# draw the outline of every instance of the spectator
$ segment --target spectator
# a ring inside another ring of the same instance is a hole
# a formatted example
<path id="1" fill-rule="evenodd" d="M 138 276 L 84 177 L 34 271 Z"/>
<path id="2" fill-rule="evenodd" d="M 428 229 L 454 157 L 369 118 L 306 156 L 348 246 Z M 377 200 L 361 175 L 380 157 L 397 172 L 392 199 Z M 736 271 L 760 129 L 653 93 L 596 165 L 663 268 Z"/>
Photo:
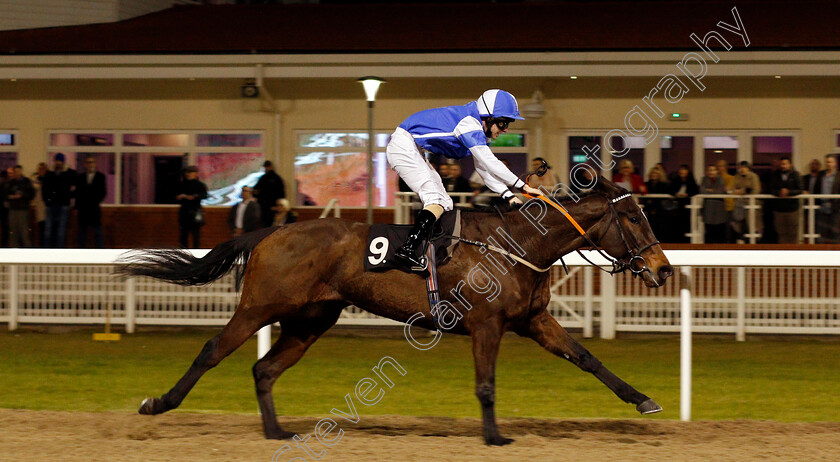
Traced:
<path id="1" fill-rule="evenodd" d="M 821 173 L 821 165 L 819 159 L 813 159 L 809 164 L 809 174 L 802 176 L 801 183 L 801 189 L 805 192 L 812 194 L 814 194 L 818 184 L 818 180 Z"/>
<path id="2" fill-rule="evenodd" d="M 297 213 L 291 210 L 290 204 L 287 199 L 278 199 L 277 204 L 274 208 L 275 214 L 275 219 L 274 226 L 281 226 L 292 223 L 297 222 Z"/>
<path id="3" fill-rule="evenodd" d="M 671 174 L 668 173 L 666 168 L 665 167 L 664 163 L 660 162 L 656 164 L 654 168 L 658 168 L 661 172 L 662 176 L 662 181 L 666 183 L 670 183 L 671 179 L 676 176 L 676 172 L 672 172 Z"/>
<path id="4" fill-rule="evenodd" d="M 703 201 L 703 218 L 705 226 L 705 243 L 726 243 L 726 228 L 728 224 L 728 219 L 723 199 L 710 198 Z M 725 194 L 726 190 L 723 178 L 719 174 L 717 165 L 709 165 L 701 184 L 701 194 Z"/>
<path id="5" fill-rule="evenodd" d="M 761 194 L 761 184 L 757 175 L 751 171 L 749 162 L 743 161 L 739 164 L 738 173 L 734 178 L 733 183 L 734 188 L 733 193 L 737 195 Z M 736 199 L 732 217 L 732 222 L 733 230 L 738 239 L 744 239 L 743 235 L 749 232 L 754 232 L 756 228 L 756 222 L 747 224 L 748 215 L 745 207 L 748 203 L 746 199 Z"/>
<path id="6" fill-rule="evenodd" d="M 655 236 L 664 242 L 671 242 L 673 235 L 668 231 L 672 228 L 669 224 L 668 216 L 676 209 L 676 203 L 670 199 L 654 198 L 656 199 L 642 199 L 641 202 L 644 207 L 644 211 L 647 217 Z M 670 189 L 668 183 L 666 182 L 664 172 L 660 169 L 654 166 L 649 173 L 649 179 L 646 185 L 649 194 L 670 194 Z"/>
<path id="7" fill-rule="evenodd" d="M 265 172 L 260 178 L 254 187 L 253 192 L 256 197 L 261 209 L 262 226 L 267 227 L 272 226 L 274 219 L 274 210 L 272 209 L 276 204 L 277 200 L 286 197 L 284 183 L 282 179 L 273 169 L 273 164 L 269 161 L 265 161 L 263 165 Z"/>
<path id="8" fill-rule="evenodd" d="M 57 153 L 54 159 L 54 170 L 45 175 L 42 186 L 42 193 L 47 209 L 45 232 L 46 247 L 61 248 L 65 247 L 66 230 L 70 203 L 76 179 L 76 170 L 66 168 L 64 153 Z"/>
<path id="9" fill-rule="evenodd" d="M 447 162 L 443 162 L 439 164 L 438 168 L 438 172 L 441 178 L 444 183 L 449 179 L 450 175 L 450 166 Z"/>
<path id="10" fill-rule="evenodd" d="M 38 245 L 42 247 L 46 246 L 45 238 L 46 206 L 44 202 L 42 186 L 45 177 L 49 170 L 46 163 L 42 162 L 38 164 L 36 172 L 32 174 L 32 183 L 35 190 L 35 196 L 33 200 L 34 209 L 37 228 Z"/>
<path id="11" fill-rule="evenodd" d="M 8 180 L 8 170 L 3 168 L 0 172 L 0 194 L 2 194 L 2 198 L 0 200 L 0 226 L 2 226 L 2 234 L 0 238 L 0 246 L 4 247 L 9 247 L 9 214 L 8 203 L 4 193 L 5 185 Z"/>
<path id="12" fill-rule="evenodd" d="M 734 243 L 735 241 L 734 232 L 731 223 L 733 221 L 732 216 L 735 206 L 735 199 L 731 198 L 727 198 L 723 200 L 726 213 L 725 236 L 724 242 L 729 243 Z M 732 194 L 734 190 L 734 176 L 728 173 L 729 165 L 728 160 L 720 159 L 715 164 L 717 168 L 718 176 L 723 180 L 725 189 L 725 194 Z"/>
<path id="13" fill-rule="evenodd" d="M 188 238 L 191 233 L 193 236 L 193 248 L 200 248 L 200 229 L 203 225 L 205 221 L 204 215 L 201 205 L 201 200 L 207 197 L 207 186 L 197 178 L 198 174 L 198 168 L 194 166 L 185 167 L 183 180 L 180 184 L 178 193 L 176 197 L 180 205 L 179 215 L 180 235 L 180 243 L 183 248 L 188 248 Z"/>
<path id="14" fill-rule="evenodd" d="M 253 197 L 252 191 L 252 187 L 244 186 L 241 192 L 241 202 L 231 207 L 227 221 L 233 237 L 236 237 L 260 228 L 262 224 L 260 206 Z"/>
<path id="15" fill-rule="evenodd" d="M 451 164 L 449 167 L 449 178 L 444 180 L 444 185 L 448 193 L 468 193 L 473 192 L 468 180 L 461 175 L 462 172 L 460 164 Z"/>
<path id="16" fill-rule="evenodd" d="M 634 173 L 634 167 L 632 163 L 629 159 L 623 159 L 619 165 L 619 172 L 613 176 L 613 182 L 623 187 L 634 194 L 646 194 L 647 190 L 643 178 L 639 175 Z"/>
<path id="17" fill-rule="evenodd" d="M 819 159 L 813 159 L 809 164 L 809 172 L 807 175 L 803 175 L 801 179 L 801 190 L 810 194 L 814 194 L 816 190 L 820 189 L 819 183 L 821 172 L 821 165 Z M 808 209 L 804 211 L 804 223 L 806 224 L 811 222 L 811 218 L 812 210 Z M 816 222 L 816 215 L 815 217 L 815 224 Z"/>
<path id="18" fill-rule="evenodd" d="M 14 247 L 23 247 L 27 248 L 32 246 L 29 229 L 29 221 L 30 203 L 36 194 L 31 180 L 23 175 L 21 166 L 18 165 L 8 169 L 8 179 L 5 184 L 4 192 L 9 205 L 9 214 L 10 244 Z"/>
<path id="19" fill-rule="evenodd" d="M 675 176 L 670 185 L 670 193 L 676 197 L 677 207 L 676 234 L 674 242 L 690 242 L 686 234 L 692 232 L 690 225 L 690 211 L 687 207 L 690 202 L 690 198 L 699 192 L 698 186 L 690 169 L 686 164 L 682 164 L 678 169 Z"/>
<path id="20" fill-rule="evenodd" d="M 548 166 L 548 170 L 541 178 L 534 174 L 529 177 L 529 184 L 533 187 L 539 189 L 541 186 L 547 193 L 551 193 L 558 182 L 556 178 L 551 171 L 551 166 Z M 544 161 L 543 157 L 536 157 L 531 162 L 531 171 L 536 171 L 541 166 Z"/>
<path id="21" fill-rule="evenodd" d="M 816 231 L 820 236 L 818 243 L 840 243 L 840 199 L 823 199 L 819 201 L 820 208 L 816 211 L 815 219 Z M 838 163 L 836 155 L 830 154 L 825 157 L 826 169 L 821 172 L 814 192 L 818 194 L 840 194 L 840 175 L 837 174 L 837 167 Z"/>
<path id="22" fill-rule="evenodd" d="M 759 243 L 778 243 L 778 234 L 775 227 L 774 218 L 774 209 L 776 201 L 772 199 L 762 200 L 762 206 L 761 210 L 762 220 L 762 236 Z M 762 191 L 769 191 L 774 176 L 779 169 L 780 159 L 773 159 L 770 164 L 770 170 L 765 172 L 760 175 Z"/>
<path id="23" fill-rule="evenodd" d="M 79 248 L 86 248 L 88 229 L 92 227 L 94 235 L 94 241 L 96 248 L 104 248 L 102 229 L 101 210 L 100 205 L 106 196 L 106 180 L 105 175 L 97 170 L 96 157 L 90 156 L 84 160 L 85 172 L 78 175 L 76 180 L 75 193 L 76 198 L 75 207 L 77 211 L 78 231 L 78 242 Z"/>
<path id="24" fill-rule="evenodd" d="M 773 174 L 768 192 L 783 199 L 774 200 L 773 211 L 775 228 L 779 238 L 779 243 L 798 243 L 799 219 L 799 201 L 795 199 L 787 199 L 802 194 L 800 176 L 793 168 L 789 157 L 782 157 L 779 166 L 779 170 Z"/>

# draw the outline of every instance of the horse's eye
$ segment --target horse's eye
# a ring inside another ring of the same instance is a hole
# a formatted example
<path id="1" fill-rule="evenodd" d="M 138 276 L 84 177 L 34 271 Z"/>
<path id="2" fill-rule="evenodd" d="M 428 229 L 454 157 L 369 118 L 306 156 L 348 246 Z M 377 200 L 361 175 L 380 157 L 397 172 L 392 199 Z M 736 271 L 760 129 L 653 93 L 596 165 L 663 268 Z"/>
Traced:
<path id="1" fill-rule="evenodd" d="M 639 222 L 639 218 L 636 216 L 632 217 L 629 218 L 631 219 L 629 219 L 632 224 L 638 224 Z"/>

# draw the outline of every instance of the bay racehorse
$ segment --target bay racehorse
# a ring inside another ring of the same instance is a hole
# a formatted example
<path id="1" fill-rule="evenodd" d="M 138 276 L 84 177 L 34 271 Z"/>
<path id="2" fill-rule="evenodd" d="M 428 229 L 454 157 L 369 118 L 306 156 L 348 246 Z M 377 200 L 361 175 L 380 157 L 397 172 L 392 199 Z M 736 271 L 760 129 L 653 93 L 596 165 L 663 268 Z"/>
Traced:
<path id="1" fill-rule="evenodd" d="M 250 338 L 259 328 L 278 321 L 282 332 L 267 354 L 255 363 L 252 369 L 266 438 L 285 439 L 295 434 L 282 429 L 277 422 L 271 388 L 281 374 L 300 360 L 310 346 L 336 322 L 343 309 L 351 304 L 383 317 L 435 331 L 437 324 L 432 320 L 423 276 L 400 271 L 366 272 L 363 265 L 369 225 L 338 219 L 321 219 L 252 232 L 216 246 L 201 259 L 184 250 L 146 250 L 125 258 L 117 271 L 125 275 L 144 275 L 184 285 L 203 285 L 220 278 L 239 262 L 245 262 L 241 300 L 231 319 L 218 335 L 209 340 L 183 377 L 160 398 L 146 398 L 138 411 L 142 414 L 159 414 L 178 407 L 200 377 Z M 465 278 L 480 262 L 488 272 L 493 267 L 481 247 L 460 243 L 454 250 L 449 261 L 437 268 L 441 295 L 458 291 L 462 318 L 452 324 L 448 332 L 471 336 L 475 363 L 476 393 L 482 409 L 484 439 L 487 444 L 502 445 L 513 441 L 500 435 L 495 421 L 495 365 L 502 335 L 508 330 L 532 339 L 545 348 L 595 376 L 624 401 L 633 404 L 644 415 L 662 410 L 658 404 L 614 375 L 561 327 L 547 309 L 550 298 L 550 272 L 539 272 L 495 254 L 507 274 L 499 277 L 494 300 L 464 285 Z M 576 201 L 565 199 L 560 202 L 588 236 L 587 241 L 562 213 L 534 198 L 518 210 L 461 213 L 462 238 L 483 242 L 503 230 L 513 240 L 523 256 L 533 267 L 548 268 L 564 254 L 596 245 L 640 277 L 648 287 L 659 287 L 673 272 L 640 208 L 625 191 L 603 178 L 593 190 Z M 472 273 L 473 283 L 486 286 L 488 274 Z"/>

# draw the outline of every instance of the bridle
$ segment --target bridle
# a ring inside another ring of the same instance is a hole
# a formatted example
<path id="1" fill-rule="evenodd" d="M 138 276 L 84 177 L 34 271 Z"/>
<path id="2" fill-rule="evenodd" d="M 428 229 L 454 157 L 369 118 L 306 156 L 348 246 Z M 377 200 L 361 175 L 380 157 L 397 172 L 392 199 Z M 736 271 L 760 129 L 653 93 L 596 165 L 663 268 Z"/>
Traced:
<path id="1" fill-rule="evenodd" d="M 628 259 L 616 259 L 603 252 L 600 244 L 601 238 L 595 245 L 588 236 L 584 236 L 587 240 L 599 253 L 603 257 L 610 261 L 613 267 L 611 271 L 603 270 L 611 274 L 619 273 L 629 270 L 635 277 L 647 271 L 652 273 L 645 258 L 642 253 L 652 247 L 661 243 L 656 240 L 644 246 L 639 247 L 637 242 L 634 249 L 625 235 L 624 230 L 620 223 L 619 214 L 615 209 L 615 203 L 626 198 L 632 198 L 631 194 L 628 193 L 612 199 L 608 199 L 607 204 L 612 216 L 612 219 L 607 229 L 602 235 L 602 237 L 608 233 L 613 224 L 616 225 L 621 239 L 627 251 Z M 588 262 L 591 263 L 578 249 L 578 253 Z M 641 265 L 637 268 L 635 264 L 638 262 Z"/>
<path id="2" fill-rule="evenodd" d="M 594 250 L 612 265 L 612 270 L 607 270 L 588 259 L 580 250 L 575 250 L 583 259 L 591 265 L 609 274 L 617 274 L 629 270 L 635 277 L 647 272 L 653 273 L 642 253 L 654 246 L 661 243 L 656 240 L 639 248 L 639 242 L 634 246 L 630 245 L 619 219 L 619 214 L 615 209 L 615 203 L 633 196 L 629 193 L 613 198 L 607 198 L 607 205 L 612 217 L 606 230 L 595 243 L 587 232 L 582 228 L 565 208 L 557 202 L 543 195 L 536 196 L 526 193 L 525 196 L 531 199 L 538 199 L 550 205 L 562 213 L 570 222 L 579 233 L 590 245 L 590 250 Z M 620 237 L 627 251 L 628 258 L 615 258 L 605 252 L 600 244 L 602 237 L 608 234 L 614 223 L 617 227 Z M 541 166 L 534 172 L 526 176 L 525 181 L 527 184 L 531 175 L 543 176 L 548 168 L 544 160 Z M 561 257 L 561 263 L 567 268 Z"/>

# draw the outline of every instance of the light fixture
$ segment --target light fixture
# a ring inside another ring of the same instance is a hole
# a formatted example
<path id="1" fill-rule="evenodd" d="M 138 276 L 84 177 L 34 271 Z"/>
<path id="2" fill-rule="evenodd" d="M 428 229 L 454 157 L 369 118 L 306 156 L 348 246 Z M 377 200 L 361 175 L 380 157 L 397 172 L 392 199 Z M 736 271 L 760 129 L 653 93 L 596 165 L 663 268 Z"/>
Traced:
<path id="1" fill-rule="evenodd" d="M 241 86 L 240 89 L 241 96 L 244 98 L 255 98 L 259 97 L 259 88 L 253 80 L 247 80 L 246 83 Z"/>
<path id="2" fill-rule="evenodd" d="M 532 102 L 529 103 L 523 106 L 522 111 L 526 118 L 533 119 L 541 119 L 545 115 L 546 111 L 545 107 L 542 103 L 543 99 L 543 93 L 538 88 L 532 95 Z"/>
<path id="3" fill-rule="evenodd" d="M 573 75 L 569 77 L 571 78 L 569 79 L 576 80 L 579 78 L 577 76 Z"/>
<path id="4" fill-rule="evenodd" d="M 367 170 L 367 224 L 373 224 L 373 161 L 374 149 L 373 112 L 376 95 L 380 85 L 386 80 L 372 76 L 367 76 L 356 80 L 363 85 L 368 103 L 368 147 Z"/>
<path id="5" fill-rule="evenodd" d="M 370 76 L 359 78 L 358 82 L 362 83 L 367 99 L 370 103 L 375 101 L 376 95 L 380 85 L 386 81 L 378 77 Z"/>
<path id="6" fill-rule="evenodd" d="M 714 150 L 714 153 L 719 154 L 723 153 L 723 150 Z"/>
<path id="7" fill-rule="evenodd" d="M 774 78 L 777 79 L 781 79 L 781 76 L 779 75 L 775 75 Z"/>

